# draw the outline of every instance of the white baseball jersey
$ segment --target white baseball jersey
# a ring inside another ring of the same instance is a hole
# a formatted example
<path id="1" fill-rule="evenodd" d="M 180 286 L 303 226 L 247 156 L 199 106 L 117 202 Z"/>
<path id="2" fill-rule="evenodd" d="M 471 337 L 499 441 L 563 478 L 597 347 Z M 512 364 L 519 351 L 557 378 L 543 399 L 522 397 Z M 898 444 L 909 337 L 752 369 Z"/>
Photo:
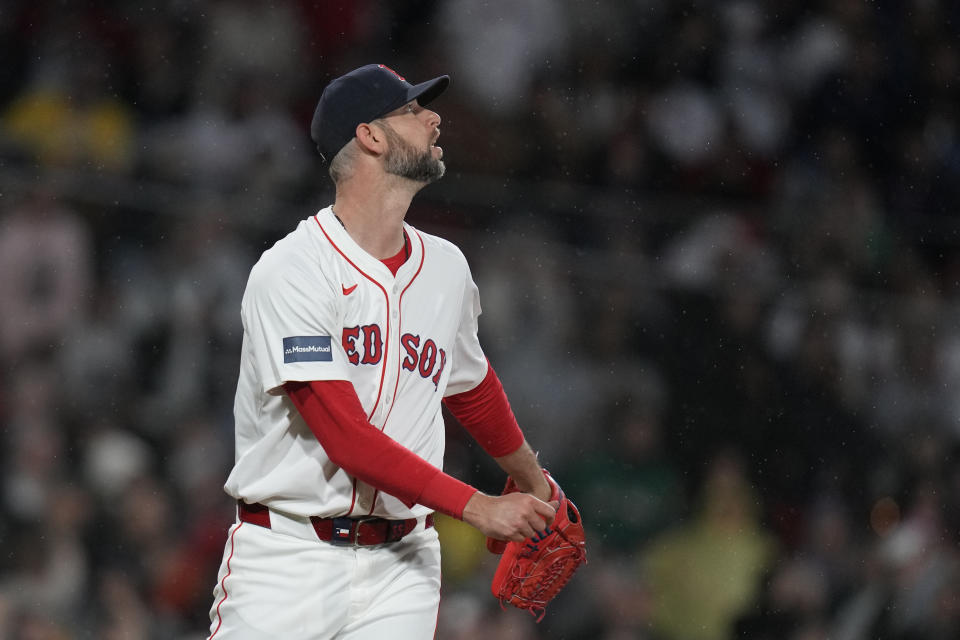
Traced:
<path id="1" fill-rule="evenodd" d="M 462 252 L 450 242 L 405 225 L 411 253 L 394 278 L 387 266 L 356 245 L 329 207 L 304 222 L 263 254 L 252 270 L 242 302 L 243 338 L 242 359 L 234 410 L 236 425 L 235 465 L 224 487 L 228 494 L 249 502 L 260 502 L 277 510 L 303 516 L 377 516 L 399 519 L 422 516 L 431 510 L 418 504 L 410 509 L 397 499 L 360 482 L 333 464 L 281 386 L 288 381 L 341 380 L 351 381 L 370 422 L 394 440 L 439 468 L 442 464 L 445 435 L 440 403 L 444 396 L 470 390 L 482 382 L 488 367 L 477 338 L 478 292 Z"/>

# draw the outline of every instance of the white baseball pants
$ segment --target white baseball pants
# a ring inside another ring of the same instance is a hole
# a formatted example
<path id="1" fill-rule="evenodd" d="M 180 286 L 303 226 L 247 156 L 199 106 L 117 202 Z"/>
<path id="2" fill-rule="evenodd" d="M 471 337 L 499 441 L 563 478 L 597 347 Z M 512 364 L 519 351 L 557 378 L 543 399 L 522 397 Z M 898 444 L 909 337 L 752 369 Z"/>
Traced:
<path id="1" fill-rule="evenodd" d="M 275 516 L 273 530 L 249 523 L 235 523 L 229 531 L 210 613 L 210 640 L 384 640 L 431 640 L 435 633 L 440 596 L 440 546 L 435 528 L 424 529 L 422 522 L 414 531 L 395 543 L 364 547 L 340 546 L 318 540 L 309 523 L 278 522 Z"/>

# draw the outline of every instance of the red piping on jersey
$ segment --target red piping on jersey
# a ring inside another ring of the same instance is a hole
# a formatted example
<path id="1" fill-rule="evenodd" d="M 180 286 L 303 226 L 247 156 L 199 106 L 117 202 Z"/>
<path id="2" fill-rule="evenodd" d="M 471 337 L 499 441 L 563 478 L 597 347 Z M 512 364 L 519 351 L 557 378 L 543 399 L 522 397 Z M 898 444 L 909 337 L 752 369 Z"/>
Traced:
<path id="1" fill-rule="evenodd" d="M 352 492 L 351 503 L 347 515 L 348 516 L 352 515 L 352 511 L 356 504 L 357 494 L 357 480 L 355 477 L 351 477 L 351 484 Z"/>
<path id="2" fill-rule="evenodd" d="M 418 230 L 415 234 L 421 245 L 421 260 L 414 275 L 401 292 L 398 299 L 399 314 L 398 321 L 398 327 L 402 325 L 402 298 L 406 291 L 413 283 L 421 271 L 425 260 L 425 246 Z M 394 402 L 389 409 L 380 431 L 384 431 L 388 420 L 396 403 L 396 394 L 399 383 L 400 373 L 398 369 L 393 396 Z M 367 515 L 370 516 L 374 511 L 379 490 L 375 489 L 370 509 Z"/>
<path id="3" fill-rule="evenodd" d="M 227 572 L 221 580 L 220 585 L 223 592 L 223 596 L 217 606 L 216 611 L 218 622 L 217 626 L 208 638 L 210 640 L 217 634 L 222 625 L 222 618 L 220 612 L 220 607 L 225 601 L 228 595 L 225 586 L 225 582 L 232 572 L 230 565 L 234 552 L 235 545 L 234 540 L 236 534 L 239 529 L 244 523 L 239 523 L 234 529 L 230 537 L 231 550 L 226 562 Z"/>

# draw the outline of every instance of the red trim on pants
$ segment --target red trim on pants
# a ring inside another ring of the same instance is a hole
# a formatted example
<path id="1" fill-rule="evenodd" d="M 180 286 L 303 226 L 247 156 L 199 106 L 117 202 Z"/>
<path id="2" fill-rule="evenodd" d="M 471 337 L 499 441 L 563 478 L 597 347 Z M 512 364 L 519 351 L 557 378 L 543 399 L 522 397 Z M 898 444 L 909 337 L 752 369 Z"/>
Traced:
<path id="1" fill-rule="evenodd" d="M 231 550 L 226 563 L 227 571 L 221 580 L 220 585 L 223 592 L 223 596 L 217 605 L 216 609 L 218 622 L 217 626 L 208 638 L 208 640 L 212 640 L 222 626 L 222 618 L 220 612 L 220 607 L 225 601 L 228 595 L 225 586 L 225 582 L 232 572 L 230 565 L 234 552 L 234 540 L 236 533 L 244 524 L 240 522 L 234 529 L 230 538 Z"/>

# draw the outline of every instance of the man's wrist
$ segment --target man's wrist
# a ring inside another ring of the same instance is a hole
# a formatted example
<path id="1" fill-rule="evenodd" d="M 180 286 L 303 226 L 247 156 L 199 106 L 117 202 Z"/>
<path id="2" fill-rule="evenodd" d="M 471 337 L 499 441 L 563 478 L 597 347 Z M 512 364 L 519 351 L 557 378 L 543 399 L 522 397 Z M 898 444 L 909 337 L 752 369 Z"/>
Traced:
<path id="1" fill-rule="evenodd" d="M 553 497 L 553 487 L 541 470 L 540 472 L 526 483 L 522 484 L 515 479 L 519 488 L 526 493 L 530 493 L 542 501 L 547 502 Z"/>
<path id="2" fill-rule="evenodd" d="M 478 525 L 483 513 L 485 502 L 490 497 L 478 490 L 470 496 L 462 510 L 461 517 L 462 521 L 474 526 Z"/>

